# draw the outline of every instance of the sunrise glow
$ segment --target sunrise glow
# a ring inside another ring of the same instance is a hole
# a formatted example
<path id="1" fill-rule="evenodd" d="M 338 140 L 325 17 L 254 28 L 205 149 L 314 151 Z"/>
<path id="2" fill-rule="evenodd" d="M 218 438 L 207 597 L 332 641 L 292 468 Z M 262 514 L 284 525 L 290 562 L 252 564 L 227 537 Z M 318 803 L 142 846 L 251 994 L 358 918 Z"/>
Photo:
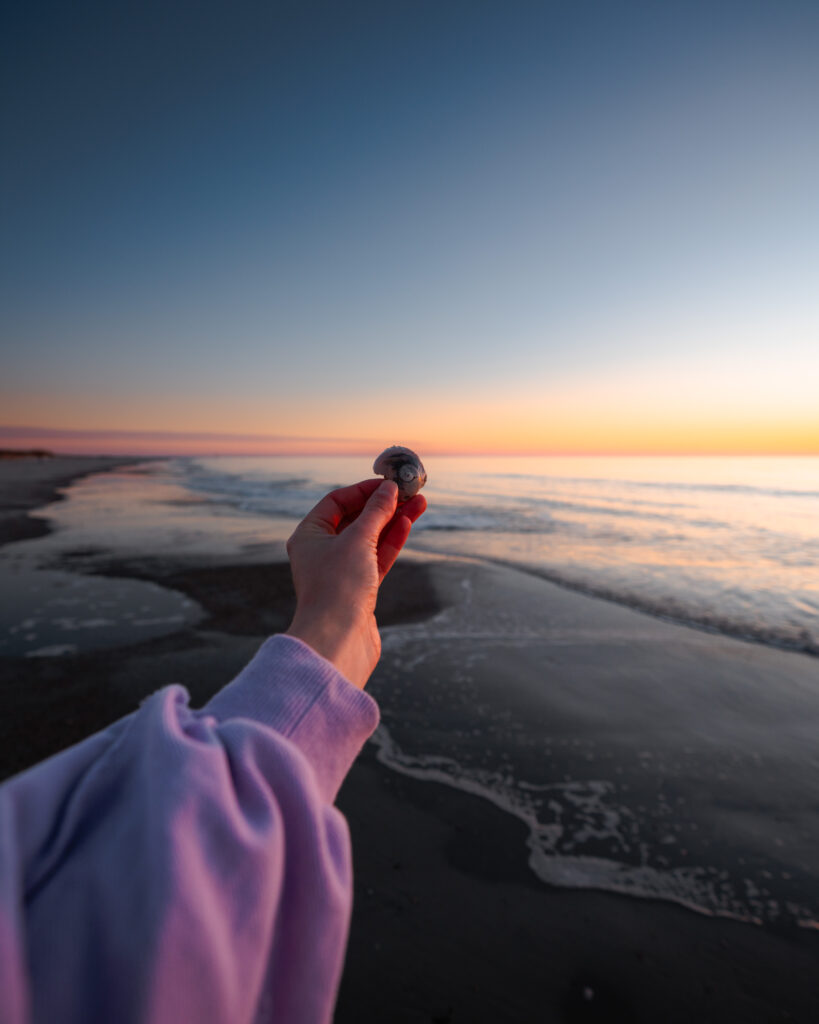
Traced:
<path id="1" fill-rule="evenodd" d="M 159 454 L 369 451 L 393 439 L 436 453 L 819 453 L 819 316 L 814 269 L 819 263 L 818 135 L 809 131 L 819 80 L 814 48 L 797 7 L 743 12 L 741 30 L 729 11 L 666 13 L 600 7 L 595 17 L 549 14 L 549 5 L 436 10 L 432 25 L 388 6 L 353 29 L 339 13 L 318 22 L 269 12 L 242 16 L 212 36 L 200 25 L 183 67 L 167 52 L 148 19 L 122 32 L 113 14 L 81 29 L 57 18 L 48 31 L 23 17 L 10 71 L 18 82 L 10 113 L 4 172 L 13 200 L 3 238 L 0 447 L 41 443 L 54 450 Z M 289 38 L 287 61 L 268 59 L 279 38 Z"/>

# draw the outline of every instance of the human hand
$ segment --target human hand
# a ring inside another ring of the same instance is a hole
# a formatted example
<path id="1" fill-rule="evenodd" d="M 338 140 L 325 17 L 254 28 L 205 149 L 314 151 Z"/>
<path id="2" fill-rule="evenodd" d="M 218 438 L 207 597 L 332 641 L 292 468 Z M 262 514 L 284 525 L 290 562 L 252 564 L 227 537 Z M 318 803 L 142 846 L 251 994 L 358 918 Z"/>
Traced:
<path id="1" fill-rule="evenodd" d="M 380 656 L 381 645 L 374 614 L 379 586 L 408 538 L 412 524 L 426 509 L 426 500 L 420 493 L 398 508 L 396 483 L 387 480 L 371 479 L 328 493 L 298 526 L 287 543 L 297 598 L 296 612 L 287 633 L 302 640 L 331 662 L 356 686 L 363 689 Z"/>

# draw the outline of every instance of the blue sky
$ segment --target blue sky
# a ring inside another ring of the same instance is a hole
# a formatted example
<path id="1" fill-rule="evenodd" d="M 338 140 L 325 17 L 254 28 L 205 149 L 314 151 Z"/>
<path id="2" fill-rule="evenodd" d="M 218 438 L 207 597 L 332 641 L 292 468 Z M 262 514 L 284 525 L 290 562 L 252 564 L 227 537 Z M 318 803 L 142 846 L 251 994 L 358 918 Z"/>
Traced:
<path id="1" fill-rule="evenodd" d="M 677 418 L 718 415 L 718 374 L 737 416 L 770 406 L 760 429 L 784 430 L 786 412 L 811 430 L 810 374 L 817 380 L 817 267 L 819 263 L 819 5 L 808 3 L 439 3 L 23 4 L 5 15 L 3 67 L 2 336 L 1 422 L 36 426 L 378 436 L 380 428 L 416 439 L 438 438 L 483 407 L 482 435 L 546 448 L 553 426 L 545 406 L 575 409 L 588 425 L 603 393 L 619 389 L 631 410 L 645 396 L 644 424 L 656 422 L 656 396 L 689 379 Z"/>

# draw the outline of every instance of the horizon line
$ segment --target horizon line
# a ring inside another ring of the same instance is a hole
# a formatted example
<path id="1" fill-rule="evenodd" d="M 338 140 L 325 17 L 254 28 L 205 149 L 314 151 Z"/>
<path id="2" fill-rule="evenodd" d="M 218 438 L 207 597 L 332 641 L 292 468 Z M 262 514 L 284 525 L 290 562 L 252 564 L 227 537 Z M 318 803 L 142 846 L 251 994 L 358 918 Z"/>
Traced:
<path id="1" fill-rule="evenodd" d="M 195 457 L 221 457 L 324 456 L 370 457 L 387 444 L 383 438 L 310 436 L 306 435 L 249 433 L 233 434 L 211 431 L 188 431 L 45 427 L 0 424 L 0 447 L 18 448 L 40 447 L 50 439 L 54 454 L 78 456 L 168 458 Z M 448 447 L 425 443 L 420 439 L 404 438 L 429 457 L 690 457 L 819 457 L 819 445 L 812 450 L 784 448 L 780 450 L 739 448 L 734 446 L 704 450 L 698 447 L 671 446 L 667 448 L 564 446 L 554 448 L 488 445 L 478 448 Z"/>

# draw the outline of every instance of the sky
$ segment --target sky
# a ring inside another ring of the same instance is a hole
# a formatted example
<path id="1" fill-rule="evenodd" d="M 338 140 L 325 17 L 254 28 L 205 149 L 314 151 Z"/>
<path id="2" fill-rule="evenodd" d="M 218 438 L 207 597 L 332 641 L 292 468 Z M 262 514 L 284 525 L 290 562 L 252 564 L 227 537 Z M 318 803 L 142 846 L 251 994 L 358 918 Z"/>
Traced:
<path id="1" fill-rule="evenodd" d="M 368 451 L 399 442 L 429 453 L 819 453 L 819 5 L 814 2 L 541 2 L 466 0 L 141 3 L 7 4 L 0 28 L 0 445 L 40 444 L 56 450 L 178 452 Z"/>

